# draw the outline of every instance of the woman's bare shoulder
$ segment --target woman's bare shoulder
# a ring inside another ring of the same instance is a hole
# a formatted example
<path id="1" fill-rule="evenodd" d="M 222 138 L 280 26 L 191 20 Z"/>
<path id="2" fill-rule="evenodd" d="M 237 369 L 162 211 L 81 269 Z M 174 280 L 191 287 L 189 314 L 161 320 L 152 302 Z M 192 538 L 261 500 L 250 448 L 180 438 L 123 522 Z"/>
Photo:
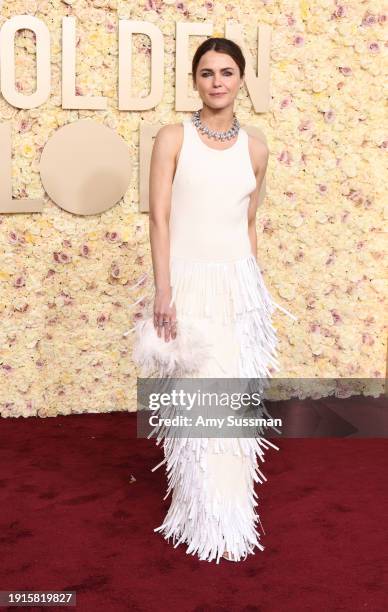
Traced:
<path id="1" fill-rule="evenodd" d="M 165 140 L 169 140 L 179 138 L 183 130 L 183 126 L 181 122 L 180 123 L 168 124 L 164 125 L 158 130 L 157 135 Z"/>
<path id="2" fill-rule="evenodd" d="M 156 137 L 156 141 L 162 146 L 166 149 L 166 147 L 175 155 L 180 148 L 183 140 L 183 127 L 182 123 L 176 123 L 172 124 L 167 124 L 162 126 L 158 131 Z"/>
<path id="3" fill-rule="evenodd" d="M 249 138 L 249 145 L 252 150 L 257 156 L 264 156 L 264 157 L 268 156 L 270 152 L 269 151 L 268 145 L 261 138 L 257 136 L 252 134 L 248 134 Z"/>

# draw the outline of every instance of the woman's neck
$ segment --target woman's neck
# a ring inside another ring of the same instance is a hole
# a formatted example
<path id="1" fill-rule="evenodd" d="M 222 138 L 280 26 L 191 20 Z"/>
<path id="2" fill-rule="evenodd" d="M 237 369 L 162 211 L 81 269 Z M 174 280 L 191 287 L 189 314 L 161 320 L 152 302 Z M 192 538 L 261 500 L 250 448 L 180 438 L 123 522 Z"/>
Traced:
<path id="1" fill-rule="evenodd" d="M 233 108 L 231 111 L 229 108 L 223 109 L 225 112 L 220 111 L 215 113 L 204 107 L 200 111 L 200 119 L 202 123 L 212 130 L 221 131 L 226 131 L 230 129 L 233 123 Z"/>

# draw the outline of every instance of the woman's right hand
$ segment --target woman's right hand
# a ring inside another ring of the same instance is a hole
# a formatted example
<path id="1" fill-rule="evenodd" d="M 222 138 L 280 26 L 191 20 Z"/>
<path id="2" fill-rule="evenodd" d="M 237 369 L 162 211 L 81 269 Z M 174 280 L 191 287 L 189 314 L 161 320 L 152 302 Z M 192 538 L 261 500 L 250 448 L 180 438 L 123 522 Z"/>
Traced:
<path id="1" fill-rule="evenodd" d="M 176 327 L 177 323 L 176 318 L 176 308 L 174 303 L 171 307 L 170 304 L 172 298 L 171 289 L 167 290 L 157 290 L 155 294 L 154 305 L 154 326 L 157 331 L 159 337 L 162 337 L 164 329 L 164 340 L 168 342 L 170 338 L 175 339 L 176 337 Z"/>

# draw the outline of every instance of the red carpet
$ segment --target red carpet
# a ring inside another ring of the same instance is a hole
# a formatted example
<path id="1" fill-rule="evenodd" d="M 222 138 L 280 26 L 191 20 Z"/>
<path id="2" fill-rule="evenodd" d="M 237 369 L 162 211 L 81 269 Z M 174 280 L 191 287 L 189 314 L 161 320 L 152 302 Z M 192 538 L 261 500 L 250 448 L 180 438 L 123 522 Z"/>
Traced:
<path id="1" fill-rule="evenodd" d="M 261 497 L 260 515 L 266 534 L 263 541 L 266 548 L 241 563 L 223 561 L 218 565 L 185 554 L 185 545 L 175 548 L 152 530 L 161 522 L 171 499 L 162 501 L 166 486 L 164 466 L 153 474 L 149 469 L 164 457 L 154 440 L 137 439 L 135 413 L 73 415 L 53 418 L 5 419 L 0 421 L 1 546 L 0 590 L 76 590 L 77 610 L 89 612 L 159 611 L 175 608 L 181 612 L 257 612 L 324 611 L 379 612 L 385 609 L 387 550 L 387 493 L 387 444 L 385 439 L 275 439 L 281 451 L 269 450 L 263 469 L 269 481 L 257 489 Z M 24 610 L 60 610 L 41 606 Z"/>

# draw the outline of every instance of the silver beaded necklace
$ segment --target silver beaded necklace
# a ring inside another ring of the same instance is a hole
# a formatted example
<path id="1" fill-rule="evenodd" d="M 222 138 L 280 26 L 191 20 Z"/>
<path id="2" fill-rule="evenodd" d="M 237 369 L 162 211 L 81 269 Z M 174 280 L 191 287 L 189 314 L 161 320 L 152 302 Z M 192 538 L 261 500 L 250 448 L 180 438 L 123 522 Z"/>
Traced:
<path id="1" fill-rule="evenodd" d="M 197 129 L 211 138 L 222 141 L 229 140 L 239 133 L 240 124 L 234 112 L 232 117 L 234 117 L 232 127 L 226 131 L 220 131 L 212 130 L 201 122 L 200 115 L 200 109 L 192 113 L 192 120 L 194 124 Z"/>

